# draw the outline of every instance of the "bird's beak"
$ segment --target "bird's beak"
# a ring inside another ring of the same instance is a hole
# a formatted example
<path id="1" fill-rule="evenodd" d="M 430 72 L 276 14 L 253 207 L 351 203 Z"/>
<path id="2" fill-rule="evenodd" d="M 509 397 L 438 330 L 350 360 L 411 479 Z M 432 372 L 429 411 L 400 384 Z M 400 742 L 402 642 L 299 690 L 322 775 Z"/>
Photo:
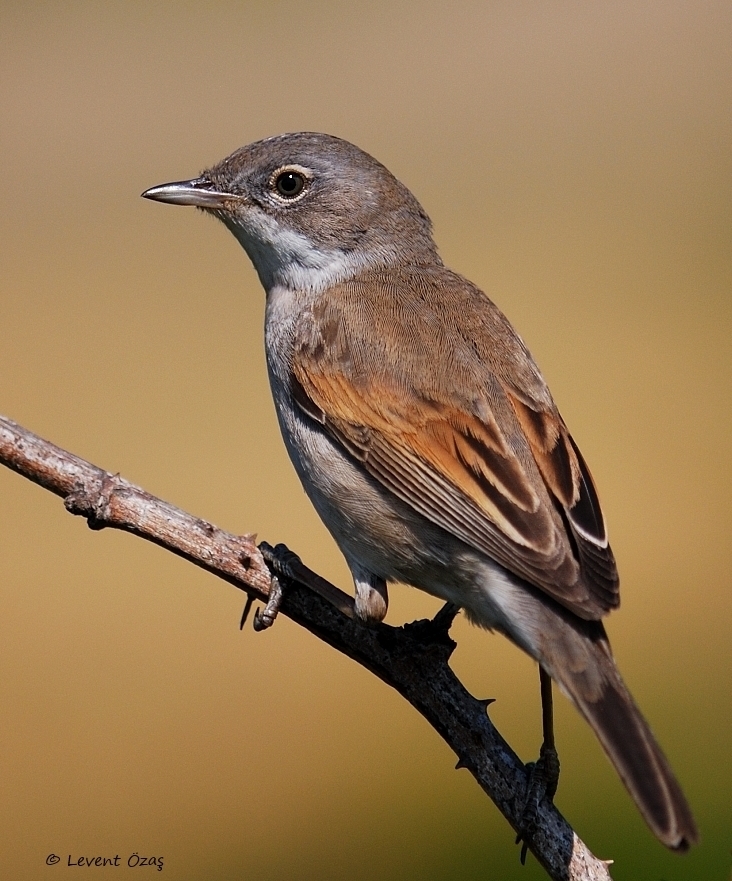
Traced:
<path id="1" fill-rule="evenodd" d="M 211 181 L 202 177 L 190 180 L 173 182 L 151 187 L 141 194 L 144 198 L 177 205 L 186 205 L 211 209 L 223 208 L 227 202 L 231 202 L 237 196 L 215 190 Z"/>

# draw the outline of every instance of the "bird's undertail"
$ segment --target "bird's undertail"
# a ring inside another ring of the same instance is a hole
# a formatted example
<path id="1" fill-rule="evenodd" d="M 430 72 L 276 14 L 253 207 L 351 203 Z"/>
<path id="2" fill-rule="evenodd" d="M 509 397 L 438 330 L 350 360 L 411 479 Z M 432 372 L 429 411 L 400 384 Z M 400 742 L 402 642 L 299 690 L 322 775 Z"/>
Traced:
<path id="1" fill-rule="evenodd" d="M 547 670 L 588 721 L 648 825 L 662 843 L 676 851 L 685 851 L 698 840 L 697 828 L 686 799 L 662 751 L 625 685 L 615 664 L 600 622 L 594 622 L 599 627 L 592 639 L 582 638 L 584 663 L 564 663 L 547 665 Z M 564 661 L 573 654 L 571 650 L 562 654 Z"/>

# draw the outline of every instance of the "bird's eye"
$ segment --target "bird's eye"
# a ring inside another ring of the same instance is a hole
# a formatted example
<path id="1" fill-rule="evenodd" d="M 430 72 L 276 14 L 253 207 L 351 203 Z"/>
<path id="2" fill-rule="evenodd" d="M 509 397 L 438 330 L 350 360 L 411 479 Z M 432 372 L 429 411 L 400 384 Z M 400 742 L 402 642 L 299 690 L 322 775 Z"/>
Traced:
<path id="1" fill-rule="evenodd" d="M 307 180 L 305 176 L 300 172 L 292 170 L 286 170 L 277 174 L 274 180 L 274 185 L 278 195 L 286 199 L 293 199 L 300 195 L 306 186 Z"/>

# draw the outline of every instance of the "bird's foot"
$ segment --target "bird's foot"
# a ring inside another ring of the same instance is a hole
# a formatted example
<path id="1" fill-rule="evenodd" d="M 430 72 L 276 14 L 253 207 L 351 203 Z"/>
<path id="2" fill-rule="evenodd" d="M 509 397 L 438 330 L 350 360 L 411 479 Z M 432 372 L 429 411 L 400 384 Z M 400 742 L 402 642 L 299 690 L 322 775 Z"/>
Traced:
<path id="1" fill-rule="evenodd" d="M 560 770 L 560 765 L 557 751 L 555 747 L 544 743 L 541 748 L 539 759 L 526 765 L 529 775 L 527 785 L 527 796 L 519 823 L 516 844 L 522 843 L 520 858 L 521 864 L 525 864 L 529 844 L 536 830 L 539 806 L 544 798 L 552 802 L 558 786 Z"/>
<path id="2" fill-rule="evenodd" d="M 285 578 L 296 579 L 295 568 L 301 564 L 301 559 L 296 553 L 292 551 L 283 543 L 278 543 L 274 548 L 264 541 L 257 545 L 265 561 L 274 575 L 284 576 Z"/>
<path id="3" fill-rule="evenodd" d="M 283 591 L 281 583 L 277 575 L 273 574 L 271 578 L 270 587 L 267 601 L 264 608 L 255 610 L 253 621 L 253 628 L 256 632 L 260 632 L 272 626 L 279 612 L 283 597 Z"/>
<path id="4" fill-rule="evenodd" d="M 264 609 L 255 611 L 253 622 L 253 627 L 255 631 L 259 632 L 272 626 L 278 614 L 283 598 L 283 589 L 279 576 L 290 579 L 294 578 L 292 567 L 300 562 L 299 556 L 288 549 L 285 545 L 281 543 L 274 547 L 263 541 L 258 547 L 271 572 L 271 579 L 268 597 Z M 241 620 L 240 629 L 245 624 L 253 602 L 253 597 L 249 595 Z"/>

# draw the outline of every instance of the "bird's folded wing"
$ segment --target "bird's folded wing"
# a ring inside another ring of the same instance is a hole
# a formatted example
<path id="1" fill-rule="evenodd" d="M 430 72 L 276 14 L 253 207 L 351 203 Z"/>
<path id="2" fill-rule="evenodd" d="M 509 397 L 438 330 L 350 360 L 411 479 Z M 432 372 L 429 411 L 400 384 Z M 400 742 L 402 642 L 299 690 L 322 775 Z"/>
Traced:
<path id="1" fill-rule="evenodd" d="M 293 394 L 299 406 L 388 490 L 425 517 L 586 618 L 598 618 L 618 604 L 618 579 L 592 477 L 558 413 L 526 400 L 526 396 L 495 381 L 502 403 L 502 429 L 484 401 L 479 416 L 434 393 L 389 383 L 384 374 L 370 383 L 360 377 L 357 383 L 347 372 L 303 346 L 295 353 L 291 374 Z"/>

